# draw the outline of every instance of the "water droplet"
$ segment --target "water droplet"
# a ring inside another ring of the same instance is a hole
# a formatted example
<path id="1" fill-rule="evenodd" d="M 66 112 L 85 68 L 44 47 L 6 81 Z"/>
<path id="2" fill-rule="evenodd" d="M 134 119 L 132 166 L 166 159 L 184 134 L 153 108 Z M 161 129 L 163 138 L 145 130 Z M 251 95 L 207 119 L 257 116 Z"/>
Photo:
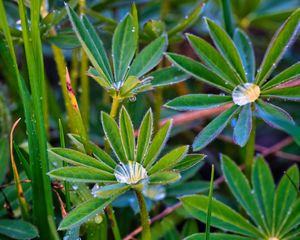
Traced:
<path id="1" fill-rule="evenodd" d="M 136 101 L 136 97 L 135 96 L 130 98 L 129 99 L 130 102 L 135 102 Z"/>
<path id="2" fill-rule="evenodd" d="M 248 83 L 243 83 L 245 84 L 240 84 L 234 88 L 233 92 L 232 93 L 233 102 L 237 105 L 242 106 L 252 102 L 256 101 L 260 95 L 260 88 L 256 84 Z"/>
<path id="3" fill-rule="evenodd" d="M 135 27 L 133 27 L 131 31 L 134 32 L 135 32 Z"/>
<path id="4" fill-rule="evenodd" d="M 75 190 L 79 189 L 78 188 L 78 186 L 76 185 L 72 185 L 72 189 Z"/>
<path id="5" fill-rule="evenodd" d="M 135 184 L 139 182 L 148 178 L 148 175 L 146 170 L 140 163 L 131 161 L 128 161 L 128 164 L 124 165 L 126 164 L 121 163 L 116 166 L 114 173 L 115 176 L 117 181 L 120 183 L 133 184 Z"/>

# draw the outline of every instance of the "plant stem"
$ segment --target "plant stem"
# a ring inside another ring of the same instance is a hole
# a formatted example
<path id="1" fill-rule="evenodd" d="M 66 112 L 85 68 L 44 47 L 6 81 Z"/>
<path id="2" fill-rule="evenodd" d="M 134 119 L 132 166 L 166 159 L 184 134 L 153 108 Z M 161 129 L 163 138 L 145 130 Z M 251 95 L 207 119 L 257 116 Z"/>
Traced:
<path id="1" fill-rule="evenodd" d="M 232 16 L 230 2 L 230 0 L 221 0 L 222 4 L 223 17 L 224 21 L 225 27 L 226 32 L 232 37 L 233 36 L 234 26 L 233 28 Z"/>
<path id="2" fill-rule="evenodd" d="M 137 190 L 135 190 L 135 191 L 137 198 L 140 210 L 141 221 L 142 229 L 142 240 L 151 240 L 151 233 L 150 228 L 148 210 L 147 212 L 146 203 L 144 197 L 141 191 Z"/>
<path id="3" fill-rule="evenodd" d="M 251 175 L 251 170 L 255 153 L 255 142 L 256 130 L 256 126 L 255 117 L 253 117 L 252 120 L 252 127 L 248 142 L 244 148 L 244 153 L 245 173 L 248 179 L 250 179 Z"/>
<path id="4" fill-rule="evenodd" d="M 114 212 L 113 208 L 111 204 L 109 204 L 106 208 L 106 212 L 111 224 L 111 226 L 115 240 L 121 240 L 121 237 L 119 229 Z M 113 97 L 113 100 L 111 108 L 110 116 L 114 119 L 116 119 L 119 109 L 120 102 L 119 98 L 115 97 Z M 104 149 L 108 154 L 110 151 L 110 146 L 108 142 L 109 141 L 105 141 Z"/>

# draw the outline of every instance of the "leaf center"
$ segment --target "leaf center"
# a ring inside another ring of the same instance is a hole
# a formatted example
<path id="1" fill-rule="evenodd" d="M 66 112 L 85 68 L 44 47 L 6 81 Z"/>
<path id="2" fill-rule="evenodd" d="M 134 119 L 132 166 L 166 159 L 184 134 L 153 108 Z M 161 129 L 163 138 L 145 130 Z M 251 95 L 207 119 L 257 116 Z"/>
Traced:
<path id="1" fill-rule="evenodd" d="M 240 84 L 234 88 L 233 92 L 232 93 L 233 102 L 237 105 L 242 106 L 255 101 L 259 98 L 260 94 L 260 89 L 258 85 L 250 83 L 243 83 L 245 84 Z"/>
<path id="2" fill-rule="evenodd" d="M 119 163 L 116 167 L 114 173 L 114 174 L 116 178 L 119 183 L 134 184 L 138 183 L 139 182 L 148 178 L 148 175 L 146 169 L 140 164 L 138 162 L 128 161 L 128 164 Z"/>

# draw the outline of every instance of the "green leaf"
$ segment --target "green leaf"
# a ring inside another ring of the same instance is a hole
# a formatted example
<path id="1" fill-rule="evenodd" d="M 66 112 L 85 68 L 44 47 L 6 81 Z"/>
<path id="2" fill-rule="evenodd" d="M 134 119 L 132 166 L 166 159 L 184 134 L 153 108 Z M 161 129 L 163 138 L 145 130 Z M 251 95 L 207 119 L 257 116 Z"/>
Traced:
<path id="1" fill-rule="evenodd" d="M 253 187 L 254 195 L 258 203 L 260 210 L 265 218 L 269 229 L 271 229 L 272 221 L 273 203 L 275 188 L 275 186 L 271 171 L 268 165 L 265 160 L 261 157 L 257 157 L 254 163 L 252 173 L 252 183 Z"/>
<path id="2" fill-rule="evenodd" d="M 226 104 L 232 102 L 232 97 L 230 96 L 225 96 L 209 94 L 188 94 L 190 95 L 181 96 L 174 99 L 166 103 L 165 106 L 171 108 L 171 109 L 187 111 L 196 110 L 201 110 L 213 108 L 221 106 Z"/>
<path id="3" fill-rule="evenodd" d="M 20 220 L 2 219 L 0 221 L 0 234 L 15 239 L 30 239 L 37 238 L 39 234 L 37 228 L 33 225 L 31 223 Z"/>
<path id="4" fill-rule="evenodd" d="M 233 138 L 234 142 L 240 146 L 242 147 L 245 146 L 249 138 L 252 127 L 252 115 L 251 104 L 246 104 L 248 105 L 243 106 L 241 111 L 239 114 L 238 120 L 235 127 L 234 126 Z"/>
<path id="5" fill-rule="evenodd" d="M 294 87 L 278 88 L 274 88 L 264 91 L 261 93 L 261 97 L 268 98 L 276 98 L 284 100 L 296 101 L 300 101 L 300 86 L 292 86 Z"/>
<path id="6" fill-rule="evenodd" d="M 223 130 L 227 125 L 233 116 L 238 112 L 239 108 L 239 107 L 235 105 L 230 108 L 222 113 L 208 124 L 196 137 L 194 140 L 193 145 L 193 151 L 197 151 L 205 147 L 206 146 L 216 138 Z"/>
<path id="7" fill-rule="evenodd" d="M 102 42 L 91 25 L 86 17 L 83 17 L 82 22 L 73 9 L 72 9 L 66 4 L 66 8 L 71 22 L 74 30 L 79 40 L 89 59 L 96 69 L 102 76 L 105 79 L 109 82 L 113 82 L 112 75 L 107 56 Z"/>
<path id="8" fill-rule="evenodd" d="M 131 15 L 127 15 L 116 28 L 113 36 L 112 43 L 112 49 L 113 61 L 115 80 L 117 82 L 124 82 L 128 69 L 133 58 L 136 50 L 137 44 L 137 37 L 135 31 L 133 20 Z"/>
<path id="9" fill-rule="evenodd" d="M 162 171 L 154 174 L 150 175 L 149 180 L 149 184 L 156 184 L 163 185 L 173 183 L 177 181 L 181 178 L 180 173 L 175 171 Z"/>
<path id="10" fill-rule="evenodd" d="M 172 120 L 169 120 L 168 122 L 164 124 L 156 134 L 152 141 L 152 142 L 147 150 L 147 152 L 142 162 L 143 165 L 146 166 L 147 170 L 148 169 L 150 168 L 160 153 L 164 146 L 168 138 L 169 134 L 171 130 L 172 124 Z"/>
<path id="11" fill-rule="evenodd" d="M 294 122 L 292 117 L 290 116 L 288 112 L 287 112 L 281 108 L 272 104 L 265 102 L 261 100 L 258 100 L 256 103 L 256 108 L 259 115 L 260 116 L 262 116 L 263 120 L 272 127 L 276 127 L 273 123 L 272 125 L 272 121 L 269 121 L 268 118 L 264 117 L 264 113 L 266 115 L 270 115 L 276 117 L 276 118 L 291 122 L 292 123 Z"/>
<path id="12" fill-rule="evenodd" d="M 209 33 L 214 43 L 223 56 L 227 59 L 234 69 L 236 70 L 243 82 L 246 82 L 247 80 L 243 66 L 242 61 L 237 49 L 229 35 L 219 26 L 214 22 L 206 17 L 206 21 L 209 29 Z"/>
<path id="13" fill-rule="evenodd" d="M 95 190 L 93 193 L 93 194 L 95 197 L 104 198 L 109 198 L 113 197 L 115 198 L 130 189 L 130 185 L 129 185 L 122 183 L 118 183 L 114 184 L 111 184 L 99 187 L 99 189 Z"/>
<path id="14" fill-rule="evenodd" d="M 113 173 L 114 169 L 107 165 L 103 162 L 96 159 L 78 151 L 72 150 L 73 149 L 57 148 L 51 148 L 49 152 L 53 153 L 53 157 L 59 160 L 67 162 L 71 164 L 88 167 L 92 167 L 93 168 L 102 170 Z"/>
<path id="15" fill-rule="evenodd" d="M 202 154 L 191 154 L 187 155 L 177 163 L 176 164 L 173 168 L 181 172 L 182 171 L 186 170 L 192 167 L 200 162 L 205 159 L 206 155 Z"/>
<path id="16" fill-rule="evenodd" d="M 51 171 L 47 174 L 50 176 L 57 179 L 65 181 L 76 182 L 85 182 L 89 183 L 100 182 L 114 182 L 115 178 L 113 174 L 104 171 L 91 168 L 83 167 L 63 167 Z"/>
<path id="17" fill-rule="evenodd" d="M 206 83 L 222 90 L 230 93 L 233 89 L 233 87 L 228 84 L 225 80 L 212 71 L 207 68 L 202 64 L 187 57 L 180 55 L 172 53 L 167 53 L 167 55 L 168 59 L 180 69 L 184 71 L 197 79 L 198 79 Z"/>
<path id="18" fill-rule="evenodd" d="M 261 88 L 262 91 L 264 91 L 277 86 L 278 85 L 285 83 L 292 80 L 296 79 L 300 77 L 300 62 L 299 62 L 295 64 L 286 69 L 280 73 L 278 74 L 270 80 L 265 83 Z"/>
<path id="19" fill-rule="evenodd" d="M 249 223 L 245 218 L 235 211 L 219 201 L 212 199 L 212 205 L 211 226 L 213 226 L 224 230 L 249 236 L 257 240 L 261 235 L 256 227 Z M 181 198 L 181 203 L 182 201 L 184 207 L 192 216 L 196 218 L 202 222 L 206 222 L 207 209 L 209 200 L 207 196 L 191 195 L 189 196 L 185 196 Z"/>
<path id="20" fill-rule="evenodd" d="M 178 24 L 168 31 L 168 35 L 170 39 L 171 37 L 175 36 L 178 33 L 183 31 L 186 29 L 195 22 L 199 15 L 200 15 L 201 11 L 205 5 L 204 1 L 203 3 L 202 1 L 197 7 L 193 7 L 193 10 L 181 21 Z"/>
<path id="21" fill-rule="evenodd" d="M 149 174 L 151 174 L 162 171 L 172 169 L 186 154 L 188 150 L 188 146 L 181 146 L 171 151 L 159 159 L 149 170 Z"/>
<path id="22" fill-rule="evenodd" d="M 297 229 L 300 224 L 300 198 L 298 198 L 291 207 L 290 212 L 291 213 L 287 215 L 284 221 L 284 225 L 283 223 L 280 230 L 280 235 L 283 236 L 293 229 Z"/>
<path id="23" fill-rule="evenodd" d="M 105 152 L 91 141 L 88 141 L 86 144 L 96 158 L 110 166 L 110 167 L 114 169 L 116 165 L 116 162 Z M 79 135 L 73 134 L 68 134 L 68 136 L 71 140 L 76 146 L 77 147 L 81 148 L 81 145 L 83 148 L 83 140 Z"/>
<path id="24" fill-rule="evenodd" d="M 211 233 L 209 239 L 212 240 L 250 240 L 253 238 L 249 238 L 236 235 L 229 234 L 217 233 Z M 205 233 L 198 233 L 191 235 L 183 239 L 186 240 L 206 240 L 206 238 Z"/>
<path id="25" fill-rule="evenodd" d="M 137 77 L 133 76 L 129 76 L 124 83 L 120 89 L 120 96 L 124 98 L 128 98 L 128 96 L 132 96 L 133 92 L 133 91 L 136 87 L 142 83 Z"/>
<path id="26" fill-rule="evenodd" d="M 255 223 L 263 229 L 265 230 L 265 224 L 260 211 L 256 200 L 254 196 L 251 191 L 250 185 L 247 179 L 240 169 L 229 157 L 223 155 L 221 156 L 222 166 L 222 171 L 226 180 L 226 182 L 234 196 L 240 204 L 246 211 L 248 215 L 252 218 Z"/>
<path id="27" fill-rule="evenodd" d="M 253 46 L 251 41 L 245 32 L 240 29 L 236 29 L 234 33 L 234 37 L 233 38 L 238 51 L 242 61 L 245 71 L 245 72 L 248 82 L 254 82 L 255 74 L 256 63 L 255 62 L 255 58 Z"/>
<path id="28" fill-rule="evenodd" d="M 113 198 L 107 199 L 105 199 L 93 198 L 81 204 L 75 209 L 68 214 L 59 225 L 59 230 L 64 230 L 68 229 L 73 228 L 80 225 L 85 222 L 92 217 L 99 213 L 109 204 L 114 200 Z"/>
<path id="29" fill-rule="evenodd" d="M 291 121 L 288 121 L 277 117 L 273 115 L 262 111 L 258 111 L 259 115 L 265 122 L 269 124 L 275 128 L 277 128 L 287 133 L 291 136 L 292 136 L 295 142 L 299 145 L 300 145 L 300 127 Z"/>
<path id="30" fill-rule="evenodd" d="M 298 195 L 298 193 L 297 189 L 299 189 L 299 172 L 298 168 L 295 164 L 294 166 L 290 167 L 286 173 L 281 179 L 278 185 L 275 195 L 274 199 L 273 212 L 273 228 L 275 233 L 278 234 L 281 227 L 284 223 L 284 220 L 288 214 L 291 209 L 291 207 Z M 295 188 L 296 185 L 296 190 Z"/>
<path id="31" fill-rule="evenodd" d="M 137 144 L 136 151 L 136 161 L 139 162 L 143 162 L 144 157 L 147 151 L 149 145 L 151 141 L 151 137 L 153 129 L 153 116 L 152 111 L 150 108 L 145 115 L 140 126 Z"/>
<path id="32" fill-rule="evenodd" d="M 167 36 L 161 36 L 152 42 L 147 46 L 137 55 L 132 64 L 128 73 L 128 75 L 132 75 L 137 77 L 139 78 L 148 72 L 156 66 L 162 58 L 163 54 L 167 47 Z"/>
<path id="33" fill-rule="evenodd" d="M 189 78 L 189 75 L 184 72 L 185 71 L 180 70 L 176 67 L 165 67 L 167 68 L 162 68 L 155 71 L 150 74 L 153 78 L 151 82 L 151 85 L 154 87 L 159 87 L 168 86 L 184 81 Z"/>
<path id="34" fill-rule="evenodd" d="M 191 45 L 197 54 L 204 62 L 207 66 L 208 66 L 215 72 L 228 81 L 228 83 L 234 87 L 238 84 L 242 82 L 243 82 L 239 76 L 236 71 L 228 62 L 213 46 L 203 39 L 198 37 L 191 34 L 187 34 L 187 37 Z"/>
<path id="35" fill-rule="evenodd" d="M 285 52 L 289 46 L 293 38 L 296 34 L 299 24 L 300 12 L 300 8 L 296 9 L 278 30 L 275 34 L 272 40 L 269 45 L 268 49 L 265 54 L 264 58 L 258 71 L 255 81 L 258 85 L 262 85 L 267 79 L 282 57 Z"/>
<path id="36" fill-rule="evenodd" d="M 132 123 L 129 115 L 125 107 L 122 107 L 120 114 L 119 121 L 119 122 L 121 137 L 127 159 L 133 161 L 135 158 L 135 140 L 133 124 Z"/>
<path id="37" fill-rule="evenodd" d="M 129 159 L 126 158 L 126 154 L 124 148 L 121 138 L 120 132 L 118 126 L 112 117 L 107 114 L 108 113 L 102 112 L 101 114 L 101 118 L 102 126 L 108 141 L 110 144 L 114 152 L 118 158 L 121 162 L 126 163 Z"/>

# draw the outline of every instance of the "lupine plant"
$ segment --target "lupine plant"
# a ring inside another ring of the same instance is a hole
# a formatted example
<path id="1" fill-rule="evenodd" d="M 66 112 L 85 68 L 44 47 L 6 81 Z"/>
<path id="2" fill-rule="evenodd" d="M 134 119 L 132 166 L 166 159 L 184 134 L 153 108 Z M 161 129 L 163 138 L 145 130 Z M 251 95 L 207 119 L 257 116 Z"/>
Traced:
<path id="1" fill-rule="evenodd" d="M 70 213 L 62 222 L 59 227 L 61 230 L 71 228 L 83 223 L 88 219 L 94 216 L 120 195 L 130 190 L 134 190 L 136 194 L 139 204 L 143 229 L 143 239 L 151 239 L 147 210 L 145 202 L 142 192 L 146 192 L 151 185 L 163 185 L 175 182 L 180 179 L 180 171 L 187 169 L 193 166 L 203 159 L 205 155 L 197 154 L 187 154 L 188 146 L 181 146 L 158 158 L 168 138 L 172 124 L 169 120 L 152 139 L 153 126 L 152 113 L 151 109 L 147 112 L 141 124 L 136 145 L 135 142 L 134 129 L 129 115 L 125 108 L 121 109 L 119 119 L 119 126 L 111 116 L 106 113 L 102 112 L 101 117 L 102 125 L 107 139 L 114 153 L 115 159 L 112 158 L 98 147 L 94 158 L 74 150 L 59 148 L 54 148 L 50 150 L 58 160 L 65 161 L 75 166 L 58 168 L 49 173 L 50 177 L 66 181 L 77 182 L 100 183 L 104 186 L 95 185 L 92 190 L 94 198 L 84 203 Z"/>
<path id="2" fill-rule="evenodd" d="M 299 239 L 300 234 L 299 227 L 300 212 L 299 211 L 300 204 L 299 191 L 299 171 L 296 165 L 289 168 L 279 182 L 276 188 L 272 174 L 268 165 L 262 157 L 257 157 L 254 163 L 251 179 L 251 184 L 241 172 L 238 166 L 228 156 L 221 155 L 222 170 L 226 182 L 233 196 L 247 214 L 247 218 L 229 206 L 215 199 L 212 202 L 211 226 L 230 232 L 229 234 L 217 233 L 211 235 L 211 239 L 220 239 L 224 240 L 235 239 L 263 239 L 270 240 Z M 205 222 L 208 203 L 208 198 L 204 196 L 191 195 L 180 198 L 184 206 L 191 215 L 197 218 L 201 221 Z M 185 239 L 205 239 L 205 234 L 195 234 Z M 246 220 L 249 216 L 250 221 Z"/>
<path id="3" fill-rule="evenodd" d="M 254 111 L 264 120 L 272 126 L 272 122 L 265 115 L 271 115 L 291 121 L 293 120 L 286 111 L 265 101 L 274 98 L 296 101 L 300 100 L 300 87 L 289 87 L 282 84 L 299 77 L 299 62 L 268 80 L 272 72 L 297 33 L 299 23 L 300 9 L 297 9 L 286 21 L 277 32 L 273 38 L 265 55 L 263 61 L 255 76 L 255 62 L 254 51 L 250 40 L 245 33 L 240 30 L 235 31 L 233 41 L 230 37 L 223 29 L 210 19 L 206 19 L 210 35 L 218 51 L 206 41 L 194 35 L 188 34 L 187 38 L 196 53 L 206 65 L 180 55 L 172 53 L 168 53 L 169 60 L 181 69 L 198 79 L 207 83 L 223 91 L 220 95 L 210 94 L 197 94 L 182 96 L 168 102 L 165 106 L 178 110 L 199 110 L 212 108 L 231 103 L 233 105 L 210 123 L 195 139 L 193 145 L 194 150 L 199 150 L 206 146 L 218 136 L 234 116 L 239 115 L 238 120 L 234 129 L 233 138 L 236 143 L 243 147 L 248 141 L 252 128 L 252 118 Z"/>
<path id="4" fill-rule="evenodd" d="M 187 239 L 223 240 L 230 239 L 295 240 L 300 238 L 299 169 L 293 162 L 299 162 L 300 129 L 299 125 L 300 75 L 298 31 L 300 22 L 299 0 L 246 0 L 132 1 L 69 0 L 65 2 L 56 0 L 0 0 L 0 239 L 78 240 Z M 233 127 L 233 139 L 229 136 Z M 272 40 L 269 40 L 280 25 Z M 266 123 L 274 128 L 265 128 Z"/>

